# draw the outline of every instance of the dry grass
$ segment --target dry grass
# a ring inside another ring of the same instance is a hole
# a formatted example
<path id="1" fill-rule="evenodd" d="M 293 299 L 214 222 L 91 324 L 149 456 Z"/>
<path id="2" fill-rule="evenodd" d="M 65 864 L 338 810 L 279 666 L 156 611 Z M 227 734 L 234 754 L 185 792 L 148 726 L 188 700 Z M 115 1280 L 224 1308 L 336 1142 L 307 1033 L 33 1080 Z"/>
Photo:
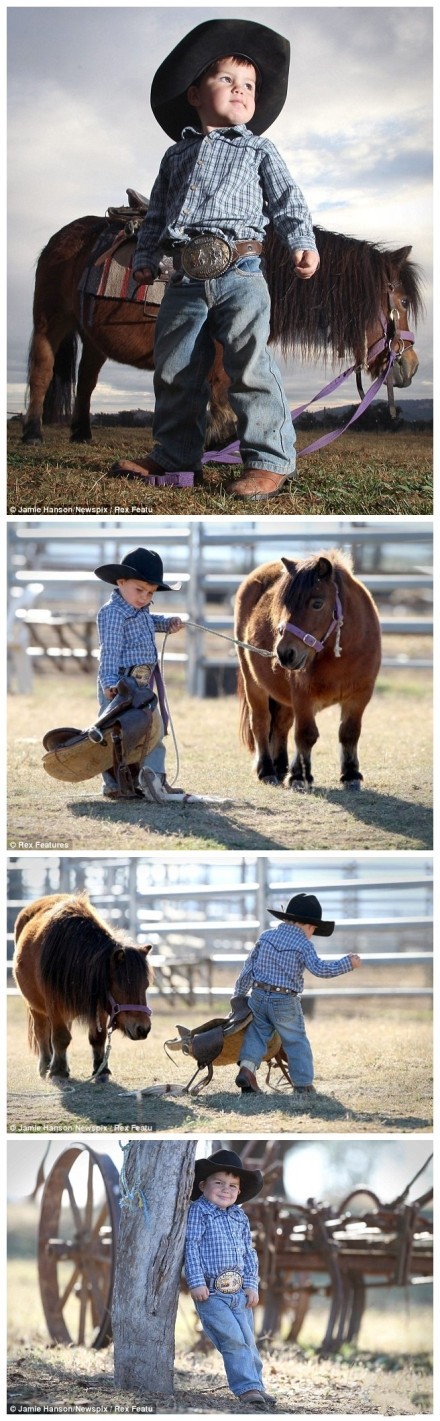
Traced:
<path id="1" fill-rule="evenodd" d="M 148 849 L 292 849 L 298 850 L 423 849 L 432 847 L 432 817 L 431 674 L 400 671 L 382 674 L 364 718 L 360 752 L 365 787 L 357 795 L 340 787 L 337 737 L 339 713 L 336 707 L 318 717 L 321 738 L 314 753 L 315 789 L 310 793 L 288 792 L 259 784 L 254 778 L 250 757 L 238 742 L 238 705 L 236 699 L 192 700 L 170 683 L 170 698 L 181 758 L 179 781 L 189 792 L 222 796 L 226 804 L 159 806 L 139 802 L 113 803 L 101 800 L 99 779 L 68 787 L 46 775 L 42 767 L 42 736 L 49 728 L 65 724 L 82 726 L 93 722 L 96 704 L 92 679 L 51 675 L 36 678 L 34 695 L 10 697 L 9 814 L 9 848 L 21 849 L 144 851 Z M 169 773 L 173 774 L 174 758 L 171 745 L 169 752 Z"/>
<path id="2" fill-rule="evenodd" d="M 163 1051 L 163 1041 L 176 1035 L 176 1023 L 183 1020 L 195 1025 L 217 1010 L 217 1006 L 188 1008 L 184 1002 L 167 1012 L 154 1004 L 152 1033 L 147 1043 L 134 1043 L 116 1033 L 111 1058 L 112 1080 L 90 1083 L 91 1055 L 85 1029 L 75 1025 L 69 1055 L 72 1076 L 66 1084 L 39 1079 L 36 1059 L 27 1048 L 25 1008 L 22 998 L 8 997 L 8 1128 L 12 1131 L 98 1131 L 132 1127 L 139 1131 L 147 1125 L 170 1134 L 205 1133 L 216 1139 L 219 1133 L 229 1138 L 297 1132 L 308 1133 L 430 1132 L 432 1125 L 432 1048 L 430 1012 L 422 1007 L 418 1012 L 408 998 L 400 1007 L 387 1001 L 385 1008 L 354 1012 L 352 1006 L 330 1010 L 324 1002 L 308 1026 L 315 1062 L 317 1095 L 307 1104 L 287 1088 L 276 1091 L 264 1084 L 264 1068 L 259 1072 L 263 1095 L 242 1097 L 235 1086 L 236 1066 L 218 1068 L 209 1087 L 199 1096 L 140 1096 L 141 1089 L 165 1081 L 182 1088 L 189 1081 L 194 1063 L 178 1053 L 170 1062 Z"/>
<path id="3" fill-rule="evenodd" d="M 98 511 L 103 515 L 112 513 L 169 514 L 253 514 L 288 515 L 432 514 L 432 434 L 414 432 L 407 426 L 401 432 L 386 434 L 348 433 L 321 453 L 299 459 L 295 482 L 276 498 L 261 501 L 237 500 L 225 491 L 227 485 L 241 474 L 239 466 L 205 465 L 204 485 L 191 490 L 155 489 L 138 478 L 114 478 L 107 473 L 116 458 L 142 459 L 151 447 L 151 432 L 133 429 L 96 429 L 89 446 L 70 444 L 67 428 L 46 428 L 43 446 L 23 446 L 19 421 L 13 420 L 8 426 L 9 513 L 39 516 L 60 511 L 78 513 Z M 311 434 L 299 433 L 298 450 L 311 443 Z"/>

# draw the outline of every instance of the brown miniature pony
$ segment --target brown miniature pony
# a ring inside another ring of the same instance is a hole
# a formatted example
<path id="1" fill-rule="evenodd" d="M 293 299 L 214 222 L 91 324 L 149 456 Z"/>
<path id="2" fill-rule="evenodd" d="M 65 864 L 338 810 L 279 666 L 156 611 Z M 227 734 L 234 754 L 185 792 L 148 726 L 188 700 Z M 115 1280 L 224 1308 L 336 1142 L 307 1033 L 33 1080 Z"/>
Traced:
<path id="1" fill-rule="evenodd" d="M 305 359 L 353 360 L 374 379 L 385 369 L 384 334 L 399 352 L 390 378 L 396 386 L 409 385 L 419 365 L 407 329 L 410 320 L 414 323 L 422 308 L 418 270 L 409 259 L 410 245 L 391 252 L 373 243 L 314 228 L 321 264 L 312 282 L 303 282 L 294 277 L 291 255 L 270 228 L 264 250 L 271 301 L 271 340 L 279 343 L 285 356 L 298 353 Z M 72 441 L 83 442 L 91 440 L 90 403 L 102 366 L 109 359 L 151 371 L 157 306 L 123 300 L 82 297 L 77 288 L 98 239 L 107 228 L 109 249 L 123 223 L 89 215 L 70 223 L 53 236 L 41 254 L 37 265 L 33 313 L 34 327 L 29 356 L 29 402 L 23 430 L 24 442 L 42 441 L 42 422 L 53 423 L 70 416 L 75 377 L 78 336 L 82 343 L 71 429 Z M 221 347 L 217 346 L 211 376 L 211 415 L 209 447 L 219 449 L 234 435 L 234 418 L 227 399 L 228 378 L 223 368 Z"/>
<path id="2" fill-rule="evenodd" d="M 30 1046 L 39 1056 L 40 1076 L 69 1077 L 66 1053 L 71 1040 L 71 1023 L 76 1018 L 89 1025 L 88 1037 L 93 1053 L 93 1077 L 110 1075 L 105 1055 L 107 1032 L 117 1028 L 133 1040 L 145 1040 L 151 1029 L 151 1013 L 146 1003 L 146 990 L 151 978 L 146 959 L 150 946 L 126 947 L 111 931 L 82 894 L 54 894 L 34 901 L 19 913 L 15 925 L 14 977 L 28 1005 L 28 1037 Z"/>
<path id="3" fill-rule="evenodd" d="M 245 579 L 238 590 L 235 612 L 235 634 L 238 639 L 274 653 L 271 659 L 240 648 L 239 693 L 242 699 L 241 736 L 248 749 L 256 755 L 255 769 L 259 779 L 274 786 L 284 781 L 289 789 L 312 785 L 311 751 L 319 735 L 314 715 L 334 703 L 341 706 L 339 737 L 341 749 L 341 781 L 346 788 L 360 788 L 361 778 L 357 750 L 363 713 L 372 695 L 381 660 L 380 624 L 374 602 L 364 585 L 353 576 L 348 560 L 335 550 L 326 555 L 318 554 L 303 560 L 284 557 L 278 562 L 260 566 Z M 287 738 L 293 724 L 297 753 L 288 773 Z"/>

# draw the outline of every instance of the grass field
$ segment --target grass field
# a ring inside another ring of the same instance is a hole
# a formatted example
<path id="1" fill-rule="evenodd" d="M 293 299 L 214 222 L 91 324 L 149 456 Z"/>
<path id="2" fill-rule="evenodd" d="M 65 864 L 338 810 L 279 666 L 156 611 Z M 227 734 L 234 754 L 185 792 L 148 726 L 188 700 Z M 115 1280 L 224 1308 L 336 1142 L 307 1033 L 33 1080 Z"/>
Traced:
<path id="1" fill-rule="evenodd" d="M 233 498 L 224 488 L 241 474 L 241 466 L 205 465 L 204 486 L 191 489 L 155 489 L 138 478 L 109 477 L 108 470 L 117 458 L 141 459 L 151 448 L 151 431 L 96 428 L 91 445 L 70 444 L 68 428 L 45 428 L 43 445 L 27 446 L 22 444 L 20 421 L 12 420 L 8 428 L 8 513 L 37 516 L 56 511 L 157 514 L 252 514 L 289 515 L 432 514 L 432 484 L 433 454 L 431 433 L 412 432 L 408 425 L 400 432 L 385 434 L 348 433 L 323 451 L 299 459 L 296 478 L 278 497 L 257 502 Z M 297 444 L 299 450 L 311 442 L 311 434 L 299 433 Z"/>
<path id="2" fill-rule="evenodd" d="M 111 803 L 101 799 L 99 778 L 68 787 L 47 776 L 42 767 L 44 732 L 56 726 L 92 724 L 96 711 L 95 689 L 92 678 L 48 674 L 36 677 L 33 696 L 12 695 L 9 708 L 8 847 L 18 849 L 102 850 L 189 849 L 385 849 L 424 849 L 432 847 L 432 808 L 431 679 L 429 672 L 383 672 L 364 717 L 359 753 L 365 784 L 360 794 L 345 790 L 339 785 L 338 708 L 332 708 L 317 718 L 321 737 L 314 752 L 314 791 L 302 794 L 259 784 L 253 774 L 251 758 L 238 741 L 238 701 L 233 697 L 192 701 L 170 677 L 169 694 L 180 752 L 179 783 L 192 793 L 220 796 L 224 804 L 156 806 L 141 802 Z M 170 744 L 168 774 L 173 775 L 174 753 Z"/>
<path id="3" fill-rule="evenodd" d="M 328 1359 L 318 1358 L 313 1349 L 323 1335 L 326 1313 L 321 1300 L 314 1300 L 303 1327 L 299 1344 L 261 1343 L 265 1385 L 277 1403 L 277 1414 L 369 1414 L 405 1416 L 432 1413 L 432 1368 L 431 1357 L 432 1311 L 424 1290 L 410 1289 L 408 1297 L 396 1289 L 376 1297 L 369 1294 L 357 1348 L 346 1348 L 344 1353 Z M 106 1413 L 118 1410 L 126 1415 L 156 1399 L 115 1390 L 113 1380 L 113 1346 L 97 1351 L 50 1344 L 38 1288 L 34 1243 L 29 1237 L 25 1253 L 22 1241 L 31 1216 L 35 1230 L 39 1211 L 38 1202 L 31 1206 L 13 1206 L 10 1211 L 10 1255 L 8 1267 L 8 1388 L 10 1409 L 37 1409 L 44 1406 L 68 1413 L 74 1408 Z M 180 1299 L 176 1332 L 175 1397 L 155 1403 L 157 1413 L 239 1413 L 246 1409 L 227 1389 L 221 1359 L 214 1349 L 202 1350 L 196 1345 L 195 1316 L 192 1302 L 184 1296 Z M 18 1257 L 14 1245 L 15 1236 L 19 1244 Z"/>
<path id="4" fill-rule="evenodd" d="M 210 1085 L 197 1098 L 183 1095 L 141 1096 L 142 1088 L 165 1082 L 184 1088 L 196 1064 L 179 1053 L 169 1062 L 163 1050 L 163 1041 L 176 1036 L 176 1023 L 183 1020 L 194 1026 L 212 1013 L 205 1007 L 189 1008 L 183 1003 L 166 1013 L 153 997 L 153 1026 L 148 1042 L 133 1043 L 116 1032 L 110 1062 L 113 1077 L 106 1082 L 91 1083 L 91 1053 L 85 1029 L 75 1024 L 69 1054 L 71 1077 L 65 1084 L 39 1078 L 37 1060 L 27 1047 L 26 1010 L 22 998 L 8 997 L 8 1130 L 13 1131 L 117 1131 L 122 1124 L 141 1129 L 147 1125 L 172 1134 L 205 1133 L 212 1137 L 293 1133 L 429 1132 L 432 1127 L 432 1050 L 430 1013 L 422 1006 L 419 1010 L 407 998 L 400 1007 L 389 1000 L 376 1010 L 335 1009 L 325 1002 L 307 1027 L 315 1059 L 316 1096 L 307 1104 L 288 1088 L 273 1089 L 265 1084 L 265 1067 L 258 1073 L 263 1095 L 242 1097 L 235 1085 L 236 1066 L 218 1068 Z"/>

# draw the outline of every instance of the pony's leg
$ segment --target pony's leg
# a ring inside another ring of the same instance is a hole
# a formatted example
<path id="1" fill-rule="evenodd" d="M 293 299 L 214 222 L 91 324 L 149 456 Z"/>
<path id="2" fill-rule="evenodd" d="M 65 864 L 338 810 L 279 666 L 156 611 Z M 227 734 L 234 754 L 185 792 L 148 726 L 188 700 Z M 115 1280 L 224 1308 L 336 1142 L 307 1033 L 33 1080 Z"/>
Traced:
<path id="1" fill-rule="evenodd" d="M 339 739 L 341 750 L 341 781 L 345 788 L 359 790 L 363 777 L 360 771 L 357 749 L 361 730 L 363 712 L 370 698 L 370 692 L 359 699 L 343 703 L 341 710 L 341 718 L 339 730 Z"/>
<path id="2" fill-rule="evenodd" d="M 270 747 L 271 719 L 270 705 L 267 693 L 252 680 L 246 684 L 246 696 L 248 707 L 250 728 L 255 747 L 255 757 L 254 766 L 258 779 L 271 785 L 278 785 L 279 781 L 275 770 Z"/>
<path id="3" fill-rule="evenodd" d="M 289 732 L 293 723 L 293 712 L 292 707 L 282 705 L 271 698 L 270 703 L 271 719 L 270 742 L 270 751 L 273 761 L 274 771 L 279 782 L 283 781 L 287 773 L 288 767 L 288 754 L 287 745 Z"/>
<path id="4" fill-rule="evenodd" d="M 56 1077 L 67 1078 L 70 1074 L 66 1053 L 71 1040 L 71 1033 L 66 1022 L 60 1019 L 52 1023 L 52 1039 L 53 1053 L 49 1071 L 50 1077 Z"/>
<path id="5" fill-rule="evenodd" d="M 104 1058 L 107 1035 L 106 1026 L 102 1027 L 98 1026 L 98 1022 L 94 1021 L 89 1027 L 88 1037 L 93 1053 L 93 1068 L 92 1075 L 95 1077 Z M 112 1074 L 107 1064 L 100 1074 L 100 1079 L 103 1079 Z"/>
<path id="6" fill-rule="evenodd" d="M 52 1048 L 50 1022 L 48 1017 L 32 1008 L 29 1008 L 29 1014 L 32 1024 L 31 1028 L 33 1041 L 32 1043 L 38 1051 L 39 1055 L 39 1074 L 43 1077 L 46 1075 L 51 1063 L 52 1055 Z"/>
<path id="7" fill-rule="evenodd" d="M 311 753 L 314 746 L 319 737 L 319 732 L 312 712 L 308 706 L 296 710 L 295 723 L 295 743 L 297 752 L 286 781 L 286 787 L 294 789 L 299 789 L 313 784 L 313 777 L 311 765 Z"/>
<path id="8" fill-rule="evenodd" d="M 90 408 L 92 395 L 98 381 L 99 375 L 107 356 L 94 347 L 83 331 L 82 336 L 83 347 L 78 370 L 76 395 L 72 418 L 70 438 L 72 442 L 90 442 L 92 438 L 92 433 L 90 421 Z"/>
<path id="9" fill-rule="evenodd" d="M 29 360 L 29 397 L 28 406 L 23 426 L 23 443 L 42 443 L 42 421 L 44 400 L 53 376 L 56 353 L 63 340 L 72 331 L 72 325 L 64 320 L 46 321 L 34 329 Z"/>

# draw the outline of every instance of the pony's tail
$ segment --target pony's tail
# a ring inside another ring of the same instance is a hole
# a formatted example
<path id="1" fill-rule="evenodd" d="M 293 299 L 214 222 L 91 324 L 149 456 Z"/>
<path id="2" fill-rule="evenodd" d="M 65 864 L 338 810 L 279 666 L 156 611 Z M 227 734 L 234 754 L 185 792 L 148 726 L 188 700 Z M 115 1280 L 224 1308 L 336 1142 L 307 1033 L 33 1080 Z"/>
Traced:
<path id="1" fill-rule="evenodd" d="M 44 399 L 42 419 L 44 425 L 49 425 L 67 422 L 71 419 L 76 380 L 76 370 L 78 347 L 78 335 L 73 332 L 64 338 L 56 352 L 52 378 Z"/>
<path id="2" fill-rule="evenodd" d="M 244 678 L 241 670 L 239 667 L 237 681 L 237 690 L 240 703 L 240 714 L 239 733 L 241 741 L 252 754 L 255 749 L 255 743 L 250 723 L 249 709 L 245 691 Z"/>
<path id="3" fill-rule="evenodd" d="M 35 1032 L 34 1021 L 30 1010 L 28 1007 L 27 1016 L 27 1025 L 28 1043 L 31 1050 L 35 1054 L 39 1054 L 39 1048 Z"/>

